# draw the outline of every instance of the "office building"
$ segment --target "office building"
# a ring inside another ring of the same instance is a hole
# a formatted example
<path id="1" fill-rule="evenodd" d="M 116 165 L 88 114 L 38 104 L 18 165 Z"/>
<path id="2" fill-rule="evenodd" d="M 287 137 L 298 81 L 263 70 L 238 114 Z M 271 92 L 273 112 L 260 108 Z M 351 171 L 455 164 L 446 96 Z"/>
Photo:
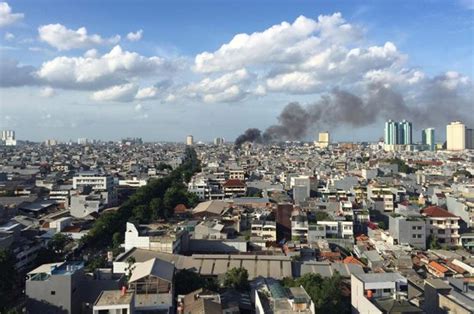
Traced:
<path id="1" fill-rule="evenodd" d="M 191 146 L 194 144 L 193 136 L 192 135 L 188 135 L 186 138 L 186 145 Z"/>
<path id="2" fill-rule="evenodd" d="M 427 147 L 428 150 L 433 151 L 435 150 L 435 132 L 434 128 L 427 128 L 422 130 L 422 144 Z"/>
<path id="3" fill-rule="evenodd" d="M 447 125 L 447 150 L 454 151 L 460 150 L 464 150 L 466 147 L 466 127 L 462 122 L 458 121 L 454 121 Z"/>

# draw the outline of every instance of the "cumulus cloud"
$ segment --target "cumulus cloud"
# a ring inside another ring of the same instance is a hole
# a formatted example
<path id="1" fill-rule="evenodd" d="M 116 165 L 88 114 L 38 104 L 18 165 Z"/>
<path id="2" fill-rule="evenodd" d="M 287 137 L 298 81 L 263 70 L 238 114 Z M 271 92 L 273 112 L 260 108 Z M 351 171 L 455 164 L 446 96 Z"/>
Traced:
<path id="1" fill-rule="evenodd" d="M 198 82 L 189 84 L 182 92 L 187 96 L 193 98 L 197 98 L 209 103 L 216 102 L 230 102 L 243 99 L 247 93 L 243 88 L 245 86 L 249 84 L 254 75 L 250 73 L 245 69 L 240 69 L 238 70 L 224 74 L 215 78 L 207 77 Z"/>
<path id="2" fill-rule="evenodd" d="M 51 87 L 48 86 L 43 88 L 40 91 L 40 96 L 44 98 L 50 98 L 54 96 L 55 96 L 56 93 L 55 90 Z"/>
<path id="3" fill-rule="evenodd" d="M 0 27 L 5 27 L 9 25 L 11 25 L 23 19 L 25 14 L 21 13 L 12 13 L 12 9 L 7 2 L 0 2 Z"/>
<path id="4" fill-rule="evenodd" d="M 128 40 L 133 42 L 138 41 L 142 38 L 143 34 L 143 30 L 141 29 L 135 32 L 131 32 L 127 34 L 127 38 Z"/>
<path id="5" fill-rule="evenodd" d="M 141 78 L 170 71 L 173 67 L 169 62 L 159 57 L 145 57 L 133 52 L 124 51 L 120 46 L 115 46 L 110 52 L 100 56 L 95 56 L 73 57 L 68 57 L 64 56 L 55 58 L 42 64 L 37 73 L 39 77 L 50 85 L 63 88 L 76 89 L 95 89 L 124 84 L 135 78 Z"/>
<path id="6" fill-rule="evenodd" d="M 317 20 L 301 16 L 296 19 L 292 24 L 285 22 L 271 27 L 261 32 L 256 32 L 249 35 L 244 33 L 235 35 L 231 41 L 223 45 L 216 52 L 203 52 L 195 57 L 195 71 L 207 73 L 211 72 L 232 70 L 257 64 L 274 63 L 293 63 L 305 58 L 319 49 L 336 44 L 341 44 L 359 38 L 361 31 L 357 27 L 347 24 L 340 13 L 336 13 L 330 16 L 319 16 Z"/>
<path id="7" fill-rule="evenodd" d="M 134 97 L 137 92 L 138 88 L 135 84 L 129 83 L 126 84 L 113 86 L 109 88 L 102 90 L 94 92 L 91 99 L 98 101 L 110 101 L 127 102 L 132 101 Z"/>
<path id="8" fill-rule="evenodd" d="M 9 32 L 7 32 L 6 34 L 5 32 L 4 39 L 7 41 L 12 41 L 15 37 L 15 35 Z"/>
<path id="9" fill-rule="evenodd" d="M 117 44 L 120 40 L 120 36 L 116 35 L 110 38 L 105 39 L 97 34 L 88 34 L 87 29 L 84 27 L 78 28 L 77 30 L 69 29 L 60 24 L 49 24 L 40 26 L 38 30 L 40 40 L 47 43 L 58 50 L 66 50 L 86 48 L 99 45 L 108 44 Z"/>
<path id="10" fill-rule="evenodd" d="M 135 98 L 139 100 L 150 99 L 156 98 L 156 97 L 158 94 L 158 88 L 154 86 L 149 86 L 151 87 L 147 87 L 139 89 L 135 97 Z"/>

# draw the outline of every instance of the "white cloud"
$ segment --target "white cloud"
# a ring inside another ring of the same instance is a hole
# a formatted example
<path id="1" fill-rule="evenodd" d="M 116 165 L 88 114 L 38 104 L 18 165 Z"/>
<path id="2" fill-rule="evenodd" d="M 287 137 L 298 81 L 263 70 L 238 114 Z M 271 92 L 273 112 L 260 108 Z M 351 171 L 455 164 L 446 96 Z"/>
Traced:
<path id="1" fill-rule="evenodd" d="M 23 19 L 25 14 L 21 13 L 12 13 L 12 9 L 7 2 L 0 2 L 0 27 L 4 27 L 10 25 L 11 25 Z"/>
<path id="2" fill-rule="evenodd" d="M 302 93 L 307 93 L 314 92 L 322 86 L 321 82 L 317 80 L 313 74 L 305 72 L 300 72 L 296 71 L 290 73 L 280 74 L 272 78 L 267 79 L 266 83 L 269 90 L 277 92 Z"/>
<path id="3" fill-rule="evenodd" d="M 206 52 L 197 55 L 195 59 L 195 70 L 203 73 L 232 70 L 239 68 L 270 63 L 284 64 L 297 62 L 318 50 L 336 44 L 342 44 L 348 41 L 355 42 L 360 36 L 360 30 L 352 25 L 346 24 L 340 13 L 336 13 L 330 16 L 320 16 L 315 20 L 302 16 L 298 17 L 292 24 L 285 22 L 271 27 L 262 32 L 256 32 L 249 35 L 244 33 L 235 35 L 229 43 L 223 45 L 214 53 Z"/>
<path id="4" fill-rule="evenodd" d="M 98 49 L 91 49 L 87 50 L 84 54 L 84 57 L 87 58 L 97 58 L 99 54 L 97 50 Z"/>
<path id="5" fill-rule="evenodd" d="M 138 90 L 137 94 L 136 94 L 135 98 L 140 100 L 151 99 L 156 98 L 156 97 L 158 94 L 158 88 L 154 86 L 149 86 L 151 87 L 146 87 Z"/>
<path id="6" fill-rule="evenodd" d="M 228 102 L 234 102 L 242 99 L 246 96 L 246 92 L 242 91 L 240 87 L 236 85 L 233 85 L 220 92 L 219 92 L 212 94 L 205 94 L 203 97 L 203 101 L 207 103 Z"/>
<path id="7" fill-rule="evenodd" d="M 172 102 L 176 101 L 176 96 L 174 94 L 170 94 L 165 98 L 165 102 Z"/>
<path id="8" fill-rule="evenodd" d="M 66 50 L 77 49 L 106 44 L 117 44 L 120 40 L 120 36 L 116 35 L 107 39 L 102 38 L 100 35 L 94 34 L 88 34 L 87 30 L 84 26 L 76 30 L 69 29 L 60 24 L 49 24 L 40 26 L 38 29 L 40 40 L 45 42 L 59 50 Z"/>
<path id="9" fill-rule="evenodd" d="M 45 98 L 49 98 L 53 97 L 56 93 L 54 89 L 53 88 L 48 86 L 49 87 L 46 87 L 42 88 L 40 92 L 40 96 Z"/>
<path id="10" fill-rule="evenodd" d="M 440 86 L 446 89 L 450 90 L 454 90 L 464 86 L 468 86 L 469 85 L 471 81 L 470 81 L 469 77 L 463 75 L 455 71 L 449 71 L 445 73 L 444 74 L 434 78 L 434 82 Z"/>
<path id="11" fill-rule="evenodd" d="M 138 41 L 142 38 L 143 34 L 143 30 L 141 29 L 136 32 L 135 33 L 131 32 L 127 34 L 127 38 L 128 40 L 133 42 Z"/>
<path id="12" fill-rule="evenodd" d="M 206 102 L 220 102 L 218 101 L 229 102 L 239 100 L 243 98 L 246 94 L 243 90 L 244 86 L 248 85 L 250 81 L 254 76 L 245 69 L 240 69 L 238 70 L 224 74 L 215 78 L 207 77 L 196 83 L 189 84 L 182 92 L 187 96 L 193 98 L 198 98 Z"/>
<path id="13" fill-rule="evenodd" d="M 5 32 L 4 39 L 7 41 L 12 41 L 15 37 L 15 35 L 9 32 L 7 32 L 6 34 Z"/>
<path id="14" fill-rule="evenodd" d="M 145 57 L 133 52 L 123 51 L 120 46 L 115 46 L 110 52 L 99 57 L 86 56 L 82 57 L 68 57 L 64 56 L 55 58 L 42 64 L 37 74 L 40 78 L 50 85 L 58 87 L 73 89 L 96 89 L 116 85 L 124 84 L 135 78 L 140 78 L 152 75 L 157 75 L 161 73 L 168 73 L 170 69 L 170 64 L 160 57 Z"/>
<path id="15" fill-rule="evenodd" d="M 109 88 L 102 90 L 94 92 L 91 99 L 98 101 L 112 101 L 127 102 L 132 100 L 138 89 L 138 87 L 130 82 L 126 84 L 113 86 Z"/>

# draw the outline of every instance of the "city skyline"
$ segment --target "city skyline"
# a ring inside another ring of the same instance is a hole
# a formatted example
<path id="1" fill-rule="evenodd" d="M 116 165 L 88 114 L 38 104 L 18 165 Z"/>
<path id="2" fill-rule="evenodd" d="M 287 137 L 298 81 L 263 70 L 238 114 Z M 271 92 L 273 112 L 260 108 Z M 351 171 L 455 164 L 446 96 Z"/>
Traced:
<path id="1" fill-rule="evenodd" d="M 89 1 L 75 3 L 43 2 L 49 9 L 43 15 L 34 1 L 9 1 L 0 3 L 0 72 L 0 124 L 3 129 L 15 129 L 18 139 L 40 141 L 50 138 L 64 141 L 81 137 L 108 140 L 139 136 L 148 141 L 181 141 L 190 133 L 198 140 L 209 142 L 219 136 L 231 141 L 248 128 L 265 129 L 279 122 L 289 103 L 297 102 L 306 110 L 318 109 L 318 116 L 309 121 L 305 129 L 289 136 L 310 142 L 319 131 L 330 130 L 333 141 L 375 141 L 384 136 L 381 126 L 388 119 L 413 121 L 414 141 L 421 140 L 419 131 L 427 127 L 435 127 L 438 139 L 445 138 L 445 126 L 451 121 L 460 120 L 472 127 L 474 118 L 466 114 L 472 106 L 473 91 L 472 30 L 472 2 L 464 1 L 385 2 L 381 4 L 365 1 L 349 4 L 341 1 L 299 2 L 295 7 L 284 1 L 270 4 L 267 0 L 257 4 L 242 1 L 227 6 L 212 0 L 197 4 L 140 2 L 137 6 L 123 1 L 108 9 Z M 393 19 L 384 18 L 388 13 Z"/>

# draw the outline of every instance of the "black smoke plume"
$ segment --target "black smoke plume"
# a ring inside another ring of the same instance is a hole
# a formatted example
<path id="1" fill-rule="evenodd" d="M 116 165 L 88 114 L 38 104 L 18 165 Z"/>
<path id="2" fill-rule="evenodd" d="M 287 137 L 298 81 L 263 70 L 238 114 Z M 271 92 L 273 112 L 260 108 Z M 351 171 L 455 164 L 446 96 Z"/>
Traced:
<path id="1" fill-rule="evenodd" d="M 357 128 L 369 125 L 380 119 L 392 119 L 397 120 L 406 119 L 413 122 L 417 127 L 422 127 L 446 125 L 450 121 L 460 119 L 469 125 L 473 123 L 474 117 L 472 113 L 473 101 L 461 94 L 455 89 L 444 88 L 442 84 L 437 84 L 440 78 L 436 78 L 430 82 L 424 85 L 416 102 L 416 106 L 408 106 L 401 94 L 381 84 L 371 84 L 367 86 L 366 94 L 363 98 L 345 90 L 337 89 L 332 90 L 329 94 L 322 96 L 318 102 L 304 106 L 297 102 L 287 104 L 277 118 L 278 123 L 267 128 L 262 135 L 259 129 L 248 129 L 245 133 L 238 137 L 235 144 L 238 148 L 244 141 L 252 142 L 271 142 L 289 140 L 300 140 L 305 138 L 309 133 L 317 128 L 335 128 L 339 126 L 349 126 Z M 461 113 L 471 112 L 470 117 Z"/>

